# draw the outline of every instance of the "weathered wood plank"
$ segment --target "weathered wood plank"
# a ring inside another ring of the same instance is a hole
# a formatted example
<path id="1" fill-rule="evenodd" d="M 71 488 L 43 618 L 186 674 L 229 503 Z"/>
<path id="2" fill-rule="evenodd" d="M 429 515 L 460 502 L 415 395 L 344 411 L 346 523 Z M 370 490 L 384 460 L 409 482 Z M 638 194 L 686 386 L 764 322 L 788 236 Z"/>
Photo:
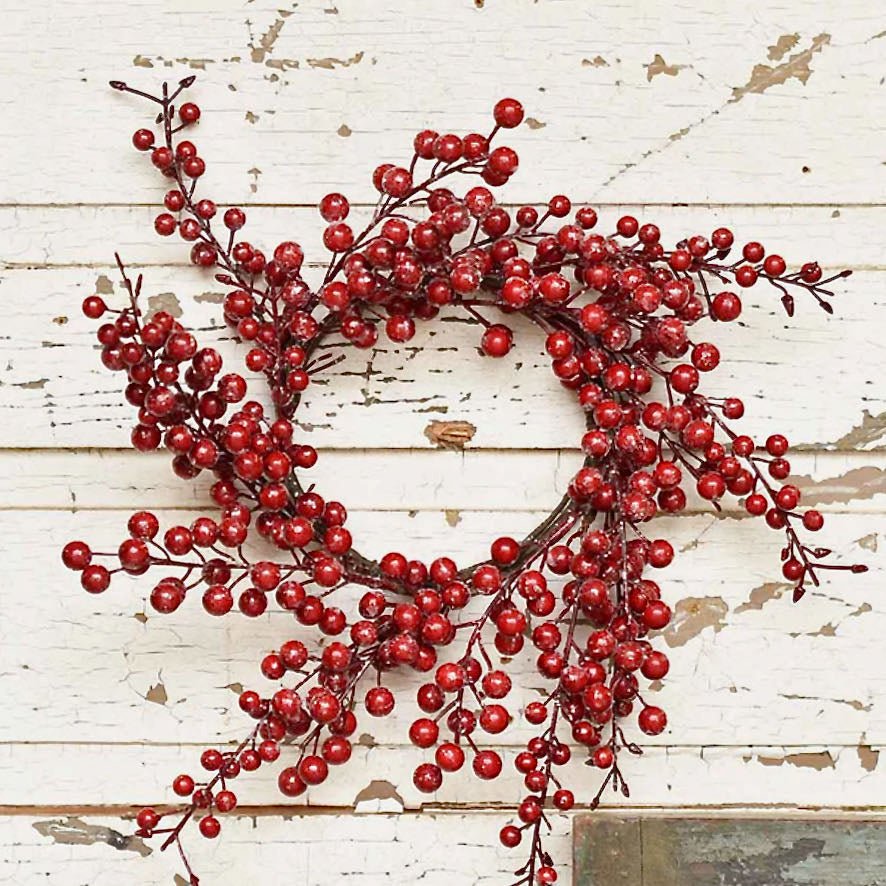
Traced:
<path id="1" fill-rule="evenodd" d="M 733 229 L 738 244 L 754 239 L 783 255 L 791 266 L 815 259 L 825 268 L 883 268 L 886 264 L 886 206 L 746 205 L 594 204 L 600 216 L 598 231 L 612 233 L 617 219 L 625 213 L 660 226 L 664 243 L 671 244 L 697 232 L 706 235 L 720 225 Z M 107 267 L 116 249 L 129 265 L 149 268 L 171 266 L 189 267 L 187 246 L 177 237 L 158 237 L 152 226 L 165 190 L 159 180 L 150 206 L 110 205 L 0 206 L 0 232 L 4 245 L 0 261 L 5 268 L 81 266 Z M 328 261 L 329 255 L 322 243 L 323 223 L 315 207 L 262 205 L 249 206 L 247 226 L 240 235 L 269 253 L 282 237 L 295 237 L 303 247 L 308 261 L 313 264 Z M 372 209 L 367 206 L 353 206 L 348 221 L 359 230 L 371 219 Z M 194 271 L 181 275 L 183 282 L 199 279 Z"/>
<path id="2" fill-rule="evenodd" d="M 578 450 L 447 450 L 332 449 L 320 451 L 317 465 L 306 475 L 326 499 L 343 500 L 350 509 L 378 511 L 450 511 L 449 519 L 456 520 L 461 510 L 492 512 L 538 510 L 555 506 L 583 459 Z M 203 476 L 184 482 L 172 472 L 168 452 L 139 453 L 132 450 L 27 450 L 0 450 L 0 509 L 115 509 L 158 508 L 173 510 L 208 506 L 212 477 Z M 886 453 L 880 452 L 799 452 L 790 459 L 795 473 L 788 479 L 803 491 L 803 504 L 836 513 L 881 513 L 886 505 Z M 710 503 L 699 499 L 691 489 L 686 513 L 713 514 Z M 740 501 L 728 496 L 720 503 L 724 513 L 745 514 Z"/>
<path id="3" fill-rule="evenodd" d="M 308 389 L 300 415 L 308 442 L 326 447 L 432 446 L 424 433 L 430 421 L 468 421 L 478 429 L 469 445 L 481 448 L 575 447 L 584 427 L 573 397 L 553 379 L 538 331 L 514 316 L 518 346 L 504 359 L 478 358 L 478 327 L 452 316 L 421 326 L 413 342 L 395 347 L 384 341 L 367 353 L 348 347 L 346 359 Z M 757 436 L 784 429 L 794 442 L 812 448 L 862 449 L 883 447 L 886 424 L 886 394 L 879 380 L 879 358 L 884 348 L 878 325 L 867 319 L 884 307 L 884 273 L 873 271 L 854 275 L 832 319 L 807 303 L 798 308 L 798 315 L 788 323 L 772 290 L 747 295 L 745 317 L 728 330 L 728 340 L 720 343 L 724 362 L 705 384 L 709 394 L 744 396 L 748 405 L 743 427 Z M 113 287 L 111 269 L 7 270 L 0 279 L 7 319 L 0 345 L 0 363 L 4 368 L 0 397 L 0 445 L 8 447 L 63 446 L 127 446 L 134 411 L 122 401 L 120 378 L 102 368 L 93 343 L 94 325 L 79 316 L 79 304 L 84 294 Z M 202 344 L 217 346 L 232 366 L 242 366 L 241 350 L 221 323 L 218 287 L 195 271 L 152 269 L 145 290 L 149 306 L 180 308 Z M 797 397 L 795 384 L 801 381 L 805 390 L 833 392 L 831 396 Z M 262 382 L 254 390 L 259 399 L 265 388 Z M 865 310 L 851 308 L 862 297 Z"/>
<path id="4" fill-rule="evenodd" d="M 257 873 L 267 882 L 306 886 L 338 886 L 343 882 L 357 886 L 419 882 L 425 886 L 450 886 L 467 882 L 475 886 L 500 886 L 521 862 L 521 853 L 502 849 L 496 838 L 498 815 L 481 812 L 350 816 L 292 812 L 281 815 L 231 816 L 224 822 L 222 839 L 208 842 L 192 832 L 188 836 L 188 853 L 202 882 L 214 886 L 236 886 L 255 881 Z M 22 815 L 5 815 L 0 818 L 0 881 L 22 886 L 55 883 L 71 886 L 154 886 L 171 883 L 181 864 L 174 851 L 161 853 L 154 842 L 120 841 L 113 835 L 133 832 L 132 821 L 115 813 L 100 815 L 60 810 L 35 810 Z M 563 865 L 561 883 L 569 880 L 569 816 L 552 815 L 553 832 L 547 844 Z"/>
<path id="5" fill-rule="evenodd" d="M 708 807 L 714 812 L 738 808 L 777 810 L 792 806 L 813 809 L 845 807 L 881 809 L 886 770 L 875 765 L 876 751 L 860 754 L 855 746 L 806 744 L 795 746 L 652 746 L 640 758 L 624 754 L 619 763 L 631 788 L 629 798 L 608 790 L 602 797 L 603 808 L 652 809 L 686 806 Z M 169 784 L 181 771 L 198 775 L 200 753 L 206 745 L 155 745 L 59 742 L 3 745 L 0 749 L 0 772 L 4 783 L 0 805 L 58 807 L 179 804 Z M 415 766 L 430 759 L 429 752 L 402 745 L 372 745 L 366 740 L 356 745 L 350 763 L 332 770 L 328 779 L 294 801 L 283 797 L 277 789 L 277 774 L 295 755 L 285 747 L 279 762 L 239 778 L 235 789 L 242 805 L 254 807 L 285 805 L 294 809 L 340 809 L 343 813 L 386 812 L 438 808 L 495 809 L 506 820 L 527 791 L 512 762 L 519 749 L 495 744 L 507 764 L 494 782 L 481 782 L 468 770 L 448 776 L 434 795 L 419 793 L 411 781 Z M 559 775 L 576 794 L 577 808 L 585 809 L 600 786 L 601 773 L 584 765 L 578 753 Z M 91 772 L 103 772 L 102 779 L 89 778 Z M 495 831 L 482 835 L 490 843 Z"/>
<path id="6" fill-rule="evenodd" d="M 707 807 L 712 812 L 748 807 L 777 812 L 791 806 L 815 809 L 844 807 L 881 808 L 886 768 L 872 764 L 878 752 L 844 745 L 757 746 L 649 746 L 641 758 L 624 754 L 620 762 L 630 786 L 631 798 L 606 790 L 602 799 L 603 809 L 634 809 L 647 811 L 685 806 Z M 294 801 L 280 795 L 275 777 L 295 756 L 285 747 L 280 761 L 237 779 L 235 790 L 243 807 L 287 806 L 293 810 L 339 810 L 341 814 L 451 809 L 496 810 L 500 825 L 510 818 L 527 791 L 512 762 L 519 748 L 495 744 L 506 762 L 501 776 L 492 782 L 479 781 L 467 768 L 458 774 L 447 775 L 441 788 L 433 795 L 418 793 L 411 780 L 415 766 L 430 759 L 430 752 L 403 745 L 370 745 L 368 739 L 356 744 L 350 763 L 332 769 L 327 780 Z M 0 746 L 1 806 L 38 806 L 58 808 L 110 805 L 179 804 L 170 783 L 181 772 L 199 773 L 199 756 L 205 745 L 127 744 L 119 741 L 112 743 L 15 743 Z M 601 772 L 583 765 L 578 755 L 557 774 L 576 794 L 577 808 L 586 810 L 600 784 Z M 497 835 L 493 828 L 478 835 L 483 842 L 492 843 Z"/>
<path id="7" fill-rule="evenodd" d="M 777 566 L 781 538 L 758 522 L 701 515 L 660 521 L 657 530 L 672 541 L 680 555 L 660 579 L 665 596 L 675 608 L 675 621 L 659 643 L 672 659 L 671 674 L 657 697 L 670 714 L 670 731 L 652 742 L 709 745 L 838 743 L 875 746 L 886 741 L 884 711 L 874 702 L 886 692 L 886 674 L 871 665 L 870 638 L 881 635 L 886 614 L 876 591 L 882 582 L 883 547 L 877 520 L 863 514 L 829 515 L 826 538 L 842 558 L 869 562 L 872 571 L 862 576 L 840 576 L 796 606 L 790 605 Z M 279 611 L 251 621 L 236 614 L 220 620 L 207 617 L 195 597 L 171 617 L 159 617 L 144 606 L 153 581 L 119 577 L 101 598 L 90 597 L 59 563 L 57 549 L 64 540 L 82 536 L 103 550 L 114 550 L 124 530 L 125 514 L 118 512 L 7 511 L 0 513 L 0 530 L 11 553 L 3 575 L 17 602 L 0 612 L 0 670 L 8 675 L 16 704 L 33 713 L 0 723 L 0 741 L 28 741 L 177 742 L 195 740 L 194 724 L 200 723 L 200 740 L 231 739 L 243 730 L 243 717 L 236 705 L 237 684 L 255 685 L 262 653 L 305 631 Z M 484 556 L 492 535 L 488 513 L 463 511 L 457 520 L 440 512 L 405 514 L 356 511 L 349 518 L 357 545 L 371 555 L 381 555 L 396 537 L 410 556 L 429 557 L 449 551 L 462 563 Z M 372 732 L 379 743 L 404 743 L 416 680 L 412 676 L 395 674 L 390 677 L 401 698 L 399 716 L 372 722 Z M 515 707 L 536 696 L 544 682 L 537 675 L 529 649 L 510 665 L 521 688 L 512 701 Z M 520 536 L 543 515 L 531 512 L 507 512 L 494 529 Z M 530 735 L 526 726 L 515 721 L 506 740 L 520 742 Z M 159 513 L 162 526 L 189 520 L 187 513 Z M 351 606 L 354 594 L 343 591 L 341 605 Z"/>
<path id="8" fill-rule="evenodd" d="M 855 820 L 722 818 L 645 817 L 611 818 L 582 816 L 576 820 L 573 886 L 718 886 L 735 883 L 744 886 L 804 886 L 839 882 L 848 886 L 875 886 L 886 882 L 886 830 L 882 820 Z"/>
<path id="9" fill-rule="evenodd" d="M 0 161 L 11 169 L 26 156 L 28 175 L 7 177 L 0 188 L 2 202 L 144 201 L 153 198 L 150 179 L 128 154 L 128 131 L 148 119 L 144 108 L 107 91 L 108 77 L 125 77 L 142 87 L 206 70 L 197 94 L 207 111 L 198 136 L 210 162 L 207 184 L 221 198 L 310 203 L 331 187 L 365 197 L 372 164 L 408 153 L 413 133 L 429 123 L 462 131 L 489 126 L 489 109 L 504 90 L 523 97 L 537 132 L 524 127 L 512 139 L 523 156 L 523 168 L 510 191 L 515 200 L 580 187 L 580 195 L 622 200 L 754 201 L 815 202 L 877 199 L 886 183 L 876 120 L 883 118 L 881 15 L 859 0 L 831 6 L 780 0 L 756 11 L 750 23 L 745 8 L 722 4 L 702 15 L 695 4 L 681 3 L 626 16 L 624 3 L 545 2 L 413 4 L 395 11 L 354 0 L 342 0 L 329 15 L 325 1 L 282 7 L 265 1 L 244 7 L 236 0 L 178 10 L 138 0 L 108 12 L 100 29 L 83 3 L 53 4 L 42 20 L 42 52 L 33 53 L 33 9 L 18 3 L 8 10 L 0 47 L 4 78 L 15 77 L 15 102 L 45 109 L 24 127 L 9 127 L 0 136 Z M 416 72 L 416 48 L 432 46 Z"/>

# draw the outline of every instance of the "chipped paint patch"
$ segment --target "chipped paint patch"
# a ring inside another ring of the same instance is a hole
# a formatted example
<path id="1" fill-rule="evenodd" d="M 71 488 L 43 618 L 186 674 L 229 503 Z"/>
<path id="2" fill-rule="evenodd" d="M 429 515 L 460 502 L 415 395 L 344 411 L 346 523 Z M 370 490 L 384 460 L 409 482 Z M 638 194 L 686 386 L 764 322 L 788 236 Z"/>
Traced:
<path id="1" fill-rule="evenodd" d="M 283 71 L 297 69 L 300 67 L 300 62 L 296 59 L 270 59 L 265 62 L 266 66 L 270 68 Z"/>
<path id="2" fill-rule="evenodd" d="M 830 43 L 831 35 L 823 32 L 812 39 L 810 47 L 800 52 L 792 54 L 785 62 L 776 66 L 761 64 L 755 65 L 747 82 L 742 86 L 733 88 L 731 102 L 737 102 L 749 94 L 761 94 L 774 86 L 783 84 L 794 78 L 805 85 L 812 73 L 810 66 L 813 56 Z"/>
<path id="3" fill-rule="evenodd" d="M 145 696 L 145 700 L 160 705 L 165 705 L 168 700 L 168 695 L 164 685 L 162 682 L 159 681 L 149 688 Z"/>
<path id="4" fill-rule="evenodd" d="M 709 110 L 692 123 L 672 134 L 664 141 L 644 151 L 637 159 L 624 163 L 604 181 L 594 194 L 599 194 L 619 178 L 651 158 L 660 154 L 694 130 L 721 114 L 726 107 L 739 101 L 748 93 L 761 93 L 775 85 L 786 82 L 791 79 L 799 79 L 804 85 L 811 74 L 810 63 L 813 55 L 830 42 L 830 34 L 821 34 L 814 38 L 809 49 L 793 55 L 785 62 L 775 67 L 761 64 L 754 67 L 746 84 L 740 87 L 734 87 L 732 97 Z M 647 78 L 651 80 L 649 69 L 661 57 L 657 55 L 652 64 L 647 66 Z M 663 70 L 656 73 L 669 73 Z M 663 58 L 660 63 L 665 64 Z"/>
<path id="5" fill-rule="evenodd" d="M 251 60 L 256 63 L 266 62 L 267 57 L 273 50 L 275 44 L 285 24 L 287 18 L 292 15 L 292 10 L 278 10 L 278 17 L 260 37 L 257 46 L 251 37 L 249 44 L 251 52 Z M 247 27 L 251 29 L 251 23 L 247 20 Z"/>
<path id="6" fill-rule="evenodd" d="M 386 780 L 373 780 L 358 793 L 354 800 L 354 812 L 401 812 L 405 806 L 405 802 L 392 783 Z"/>
<path id="7" fill-rule="evenodd" d="M 734 611 L 736 615 L 751 611 L 758 611 L 762 609 L 765 604 L 782 597 L 787 589 L 793 586 L 786 583 L 776 582 L 769 582 L 752 589 L 749 595 L 748 601 L 737 606 Z"/>
<path id="8" fill-rule="evenodd" d="M 455 420 L 457 421 L 431 421 L 424 430 L 424 434 L 431 443 L 439 448 L 444 449 L 462 450 L 468 442 L 469 443 L 476 433 L 477 428 L 471 422 Z"/>
<path id="9" fill-rule="evenodd" d="M 847 503 L 863 499 L 870 499 L 880 494 L 886 494 L 886 470 L 872 466 L 868 466 L 850 470 L 839 476 L 815 482 L 810 476 L 802 476 L 795 479 L 796 484 L 802 491 L 804 505 L 825 505 L 837 503 Z"/>
<path id="10" fill-rule="evenodd" d="M 836 768 L 835 760 L 829 750 L 819 752 L 805 752 L 790 754 L 780 757 L 756 755 L 758 762 L 765 766 L 781 766 L 786 764 L 800 768 L 809 768 L 819 771 Z"/>
<path id="11" fill-rule="evenodd" d="M 878 537 L 877 533 L 870 533 L 857 540 L 857 544 L 863 549 L 876 553 L 878 549 Z"/>
<path id="12" fill-rule="evenodd" d="M 603 67 L 608 67 L 609 64 L 602 56 L 598 55 L 591 59 L 587 58 L 582 58 L 581 65 L 584 67 L 594 67 L 598 68 Z"/>
<path id="13" fill-rule="evenodd" d="M 656 53 L 652 62 L 644 65 L 646 69 L 647 82 L 651 82 L 655 76 L 664 75 L 674 77 L 686 66 L 682 65 L 669 65 L 660 54 Z"/>
<path id="14" fill-rule="evenodd" d="M 173 318 L 181 318 L 183 311 L 177 296 L 171 292 L 164 292 L 148 297 L 147 302 L 147 307 L 151 313 L 162 311 L 169 313 Z"/>
<path id="15" fill-rule="evenodd" d="M 861 744 L 857 747 L 857 753 L 860 764 L 865 771 L 872 772 L 877 768 L 879 761 L 880 751 L 872 749 L 871 745 Z"/>
<path id="16" fill-rule="evenodd" d="M 525 120 L 526 125 L 532 130 L 537 130 L 545 127 L 547 124 L 533 117 L 527 117 Z"/>
<path id="17" fill-rule="evenodd" d="M 43 390 L 50 379 L 44 377 L 44 378 L 37 379 L 25 382 L 13 383 L 11 387 L 16 387 L 23 390 Z M 4 384 L 1 381 L 0 384 Z"/>
<path id="18" fill-rule="evenodd" d="M 97 843 L 104 843 L 118 850 L 134 852 L 143 857 L 150 855 L 152 851 L 140 837 L 126 835 L 105 826 L 88 824 L 79 818 L 69 817 L 65 819 L 56 819 L 33 822 L 32 826 L 41 836 L 48 837 L 57 844 L 80 845 L 93 845 Z"/>
<path id="19" fill-rule="evenodd" d="M 341 137 L 347 138 L 351 136 L 353 131 L 346 123 L 342 123 L 337 130 L 337 134 Z"/>
<path id="20" fill-rule="evenodd" d="M 836 637 L 836 626 L 830 622 L 823 625 L 817 630 L 805 633 L 804 636 L 821 637 Z M 789 635 L 793 637 L 801 635 L 792 633 Z"/>
<path id="21" fill-rule="evenodd" d="M 193 296 L 194 301 L 198 303 L 221 304 L 223 303 L 225 298 L 224 293 L 207 291 L 208 292 L 199 293 Z"/>
<path id="22" fill-rule="evenodd" d="M 860 449 L 880 441 L 886 432 L 886 412 L 873 415 L 867 410 L 863 410 L 862 421 L 833 443 L 833 447 L 839 450 L 848 450 Z"/>
<path id="23" fill-rule="evenodd" d="M 109 295 L 114 293 L 114 283 L 107 275 L 101 274 L 97 276 L 95 284 L 95 293 L 101 295 Z"/>
<path id="24" fill-rule="evenodd" d="M 705 629 L 711 626 L 716 634 L 725 627 L 725 617 L 728 612 L 728 606 L 722 597 L 688 597 L 681 600 L 676 604 L 671 622 L 663 635 L 665 642 L 672 648 L 682 646 L 697 636 Z"/>
<path id="25" fill-rule="evenodd" d="M 346 59 L 334 57 L 314 58 L 308 58 L 307 63 L 310 67 L 329 70 L 333 70 L 337 68 L 349 67 L 360 63 L 364 56 L 364 51 L 359 51 L 352 56 Z"/>
<path id="26" fill-rule="evenodd" d="M 781 61 L 784 56 L 798 45 L 800 41 L 800 37 L 799 33 L 793 33 L 780 36 L 775 44 L 768 47 L 767 58 L 772 61 Z"/>
<path id="27" fill-rule="evenodd" d="M 461 520 L 461 514 L 459 510 L 453 509 L 447 509 L 443 512 L 448 525 L 453 528 L 459 524 Z"/>

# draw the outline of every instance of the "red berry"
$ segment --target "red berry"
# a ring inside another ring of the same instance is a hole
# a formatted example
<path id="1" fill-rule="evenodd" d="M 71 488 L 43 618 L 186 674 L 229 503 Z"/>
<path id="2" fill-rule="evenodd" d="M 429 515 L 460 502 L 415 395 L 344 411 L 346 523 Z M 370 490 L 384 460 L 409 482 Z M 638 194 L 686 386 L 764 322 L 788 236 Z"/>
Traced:
<path id="1" fill-rule="evenodd" d="M 653 706 L 647 706 L 641 710 L 638 719 L 638 723 L 642 731 L 649 735 L 657 735 L 664 731 L 667 725 L 667 718 L 665 713 L 661 708 Z"/>
<path id="2" fill-rule="evenodd" d="M 392 711 L 395 704 L 393 693 L 385 687 L 374 687 L 366 693 L 365 703 L 367 711 L 373 716 L 379 717 L 389 715 Z"/>
<path id="3" fill-rule="evenodd" d="M 225 790 L 218 793 L 215 797 L 215 803 L 216 807 L 220 812 L 225 813 L 232 811 L 237 806 L 237 799 L 235 794 L 229 790 Z"/>
<path id="4" fill-rule="evenodd" d="M 62 553 L 62 559 L 65 566 L 71 570 L 81 571 L 88 567 L 91 561 L 92 555 L 91 550 L 87 544 L 81 541 L 73 541 L 64 546 Z"/>
<path id="5" fill-rule="evenodd" d="M 300 269 L 304 259 L 304 254 L 299 244 L 292 241 L 285 241 L 276 247 L 274 253 L 274 260 L 288 272 L 296 272 Z"/>
<path id="6" fill-rule="evenodd" d="M 647 627 L 658 630 L 666 627 L 670 620 L 671 616 L 671 610 L 663 601 L 653 601 L 647 605 L 643 612 L 642 618 Z"/>
<path id="7" fill-rule="evenodd" d="M 784 456 L 787 452 L 789 447 L 787 439 L 783 435 L 777 434 L 773 434 L 768 437 L 765 443 L 766 450 L 770 455 L 778 457 Z"/>
<path id="8" fill-rule="evenodd" d="M 105 591 L 110 586 L 110 573 L 106 567 L 99 565 L 92 564 L 84 567 L 81 573 L 81 584 L 86 591 L 93 594 Z"/>
<path id="9" fill-rule="evenodd" d="M 488 327 L 482 336 L 481 345 L 484 353 L 492 357 L 502 357 L 509 352 L 513 344 L 511 330 L 507 327 L 499 324 L 495 324 Z"/>
<path id="10" fill-rule="evenodd" d="M 167 237 L 171 234 L 174 234 L 177 223 L 174 216 L 170 215 L 167 211 L 154 218 L 154 230 L 162 237 Z"/>
<path id="11" fill-rule="evenodd" d="M 752 286 L 756 283 L 758 276 L 757 271 L 752 267 L 748 265 L 743 265 L 736 269 L 735 274 L 735 279 L 739 286 L 746 288 Z"/>
<path id="12" fill-rule="evenodd" d="M 436 741 L 439 734 L 439 729 L 436 723 L 432 720 L 428 718 L 420 718 L 412 723 L 409 730 L 409 736 L 412 743 L 421 748 L 427 748 L 432 746 Z"/>
<path id="13" fill-rule="evenodd" d="M 413 775 L 413 783 L 418 790 L 425 793 L 432 793 L 438 789 L 442 784 L 442 772 L 439 766 L 427 763 L 423 763 L 416 768 Z"/>
<path id="14" fill-rule="evenodd" d="M 305 792 L 307 786 L 300 776 L 297 767 L 288 767 L 280 772 L 278 779 L 278 786 L 281 793 L 288 797 L 295 797 L 299 796 Z"/>
<path id="15" fill-rule="evenodd" d="M 326 778 L 328 774 L 328 765 L 322 757 L 312 754 L 304 757 L 298 767 L 298 774 L 306 785 L 317 785 L 323 782 Z"/>
<path id="16" fill-rule="evenodd" d="M 473 771 L 480 779 L 489 780 L 496 778 L 501 773 L 502 767 L 502 761 L 500 756 L 495 751 L 487 750 L 483 750 L 474 757 L 473 764 Z"/>
<path id="17" fill-rule="evenodd" d="M 520 829 L 513 825 L 507 825 L 502 828 L 499 835 L 500 841 L 503 845 L 509 848 L 513 848 L 519 845 L 522 835 Z"/>
<path id="18" fill-rule="evenodd" d="M 199 827 L 200 832 L 205 838 L 212 839 L 217 838 L 221 830 L 221 826 L 217 818 L 211 816 L 206 816 L 200 820 Z"/>
<path id="19" fill-rule="evenodd" d="M 186 102 L 181 105 L 179 109 L 179 116 L 182 122 L 186 124 L 191 124 L 199 120 L 201 113 L 199 106 L 192 102 Z"/>
<path id="20" fill-rule="evenodd" d="M 804 527 L 808 530 L 813 531 L 817 531 L 821 529 L 824 523 L 824 519 L 820 512 L 816 510 L 809 510 L 804 513 L 802 520 Z"/>
<path id="21" fill-rule="evenodd" d="M 178 796 L 187 797 L 193 793 L 195 785 L 194 779 L 190 776 L 185 774 L 177 776 L 173 783 L 173 790 Z"/>
<path id="22" fill-rule="evenodd" d="M 465 755 L 461 746 L 450 742 L 445 742 L 438 747 L 435 756 L 436 763 L 442 770 L 450 772 L 456 771 L 460 769 L 464 763 Z"/>
<path id="23" fill-rule="evenodd" d="M 136 820 L 139 828 L 149 831 L 153 830 L 160 821 L 160 816 L 153 808 L 143 808 L 137 815 Z"/>
<path id="24" fill-rule="evenodd" d="M 524 115 L 524 111 L 520 102 L 515 99 L 509 98 L 505 98 L 496 103 L 494 110 L 494 116 L 496 124 L 504 128 L 515 128 L 522 122 Z"/>
<path id="25" fill-rule="evenodd" d="M 139 129 L 133 134 L 132 141 L 137 150 L 144 151 L 150 150 L 154 146 L 155 137 L 153 132 L 147 129 Z"/>
<path id="26" fill-rule="evenodd" d="M 730 248 L 734 241 L 734 234 L 727 228 L 718 228 L 711 234 L 711 241 L 716 249 L 721 250 L 725 250 Z"/>
<path id="27" fill-rule="evenodd" d="M 786 267 L 786 262 L 781 256 L 773 254 L 766 257 L 764 264 L 764 270 L 769 276 L 778 277 L 785 273 Z"/>
<path id="28" fill-rule="evenodd" d="M 233 207 L 226 210 L 223 217 L 223 221 L 225 225 L 229 230 L 234 231 L 241 229 L 246 224 L 246 216 L 242 209 Z"/>
<path id="29" fill-rule="evenodd" d="M 82 304 L 82 310 L 85 316 L 91 319 L 98 319 L 105 313 L 107 307 L 103 299 L 97 295 L 93 295 L 85 298 Z"/>
<path id="30" fill-rule="evenodd" d="M 488 163 L 490 170 L 503 176 L 510 176 L 516 171 L 519 162 L 517 154 L 511 148 L 502 146 L 497 148 L 492 151 L 489 157 Z"/>

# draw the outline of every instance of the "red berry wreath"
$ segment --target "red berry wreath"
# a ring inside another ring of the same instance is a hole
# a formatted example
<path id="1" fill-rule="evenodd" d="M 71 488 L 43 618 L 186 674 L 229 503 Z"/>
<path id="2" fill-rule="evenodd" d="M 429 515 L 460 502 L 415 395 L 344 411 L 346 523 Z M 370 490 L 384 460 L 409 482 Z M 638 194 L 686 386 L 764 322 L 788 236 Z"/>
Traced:
<path id="1" fill-rule="evenodd" d="M 106 591 L 115 572 L 162 573 L 149 596 L 154 610 L 170 614 L 196 593 L 209 615 L 261 616 L 270 603 L 292 612 L 296 623 L 320 629 L 313 641 L 287 638 L 260 663 L 271 690 L 242 692 L 239 706 L 255 723 L 237 747 L 203 751 L 200 776 L 180 775 L 171 783 L 184 808 L 138 813 L 139 833 L 181 848 L 182 827 L 193 818 L 208 839 L 221 832 L 220 815 L 236 809 L 235 779 L 282 758 L 277 784 L 286 797 L 298 797 L 350 758 L 358 717 L 390 715 L 396 704 L 386 676 L 409 668 L 423 675 L 416 702 L 424 715 L 408 724 L 409 739 L 428 755 L 412 776 L 418 789 L 430 793 L 467 764 L 481 780 L 499 777 L 504 761 L 479 735 L 500 735 L 519 712 L 506 702 L 513 686 L 507 662 L 528 644 L 551 690 L 519 711 L 536 733 L 513 761 L 527 792 L 499 840 L 528 853 L 515 882 L 547 884 L 557 880 L 554 863 L 543 847 L 547 808 L 570 810 L 577 799 L 557 773 L 574 755 L 601 772 L 600 785 L 579 801 L 596 808 L 607 785 L 628 795 L 618 754 L 642 752 L 621 725 L 635 716 L 641 732 L 656 736 L 667 727 L 665 711 L 650 702 L 640 683 L 665 677 L 669 659 L 648 640 L 672 618 L 652 573 L 669 565 L 675 553 L 667 539 L 647 537 L 646 525 L 658 512 L 679 513 L 690 489 L 715 507 L 725 494 L 743 498 L 745 510 L 786 535 L 781 568 L 797 599 L 828 570 L 866 568 L 826 563 L 829 550 L 803 542 L 800 532 L 822 529 L 819 511 L 799 512 L 800 492 L 790 484 L 786 437 L 774 433 L 762 447 L 730 426 L 745 411 L 741 399 L 706 397 L 700 379 L 720 363 L 716 345 L 689 336 L 695 324 L 733 322 L 743 310 L 738 290 L 762 282 L 776 290 L 790 316 L 795 292 L 809 296 L 831 313 L 829 285 L 848 271 L 827 278 L 813 261 L 790 273 L 783 259 L 751 241 L 734 258 L 732 233 L 724 228 L 663 247 L 658 226 L 624 215 L 612 234 L 596 233 L 597 213 L 558 194 L 543 208 L 505 209 L 492 194 L 518 170 L 518 154 L 493 139 L 522 122 L 524 109 L 512 98 L 497 103 L 490 135 L 419 132 L 407 165 L 382 164 L 372 173 L 379 203 L 362 232 L 350 227 L 348 199 L 334 192 L 319 201 L 329 265 L 317 285 L 302 278 L 303 250 L 292 240 L 278 244 L 270 257 L 239 236 L 247 215 L 195 195 L 205 164 L 193 142 L 179 136 L 201 118 L 199 106 L 179 100 L 190 79 L 156 97 L 114 81 L 113 88 L 145 98 L 158 112 L 159 131 L 138 129 L 132 142 L 172 184 L 154 229 L 190 243 L 190 258 L 228 288 L 223 315 L 249 349 L 244 360 L 250 373 L 267 379 L 272 409 L 247 398 L 247 382 L 166 312 L 145 316 L 140 304 L 141 278 L 133 281 L 118 260 L 130 303 L 113 310 L 97 295 L 84 300 L 88 318 L 113 317 L 97 330 L 103 364 L 126 377 L 125 396 L 139 414 L 131 439 L 136 450 L 170 449 L 174 472 L 185 480 L 209 470 L 217 513 L 162 533 L 153 513 L 133 513 L 117 554 L 99 554 L 79 540 L 65 546 L 63 559 L 90 593 Z M 480 326 L 482 354 L 499 358 L 514 346 L 507 318 L 517 311 L 542 329 L 554 374 L 574 394 L 588 421 L 580 445 L 586 457 L 555 510 L 523 541 L 498 537 L 488 560 L 464 569 L 444 555 L 427 565 L 392 551 L 375 563 L 354 549 L 344 504 L 323 499 L 305 477 L 318 455 L 296 432 L 294 417 L 309 382 L 336 362 L 335 349 L 373 346 L 380 332 L 399 344 L 442 310 L 461 311 Z M 355 612 L 335 605 L 347 585 L 366 587 Z M 243 546 L 258 539 L 277 551 L 277 560 L 253 559 Z M 192 884 L 199 882 L 181 851 Z"/>

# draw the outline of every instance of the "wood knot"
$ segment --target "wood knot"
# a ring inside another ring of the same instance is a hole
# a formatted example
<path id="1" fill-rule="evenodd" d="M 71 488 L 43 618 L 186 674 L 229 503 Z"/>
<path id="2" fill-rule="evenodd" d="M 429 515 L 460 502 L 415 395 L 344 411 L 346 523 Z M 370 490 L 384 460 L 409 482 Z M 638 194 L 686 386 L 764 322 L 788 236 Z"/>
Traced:
<path id="1" fill-rule="evenodd" d="M 462 450 L 475 434 L 477 429 L 472 423 L 465 421 L 431 421 L 424 430 L 424 434 L 430 442 L 438 448 L 445 449 Z"/>

